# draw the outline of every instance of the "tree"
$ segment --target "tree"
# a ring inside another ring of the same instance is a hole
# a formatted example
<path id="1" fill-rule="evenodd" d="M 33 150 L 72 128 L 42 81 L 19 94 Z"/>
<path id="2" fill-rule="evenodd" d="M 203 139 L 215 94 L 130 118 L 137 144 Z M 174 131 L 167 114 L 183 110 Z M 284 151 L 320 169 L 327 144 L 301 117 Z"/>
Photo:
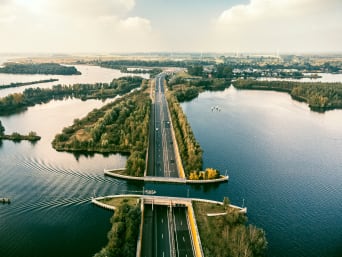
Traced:
<path id="1" fill-rule="evenodd" d="M 220 78 L 224 78 L 231 79 L 233 75 L 232 70 L 232 68 L 231 67 L 224 64 L 218 64 L 216 67 L 216 72 L 214 74 L 215 77 Z"/>
<path id="2" fill-rule="evenodd" d="M 0 136 L 4 135 L 5 129 L 0 120 Z"/>
<path id="3" fill-rule="evenodd" d="M 219 178 L 220 175 L 218 170 L 211 168 L 207 168 L 206 171 L 208 174 L 208 179 L 214 179 Z"/>
<path id="4" fill-rule="evenodd" d="M 230 201 L 228 197 L 224 197 L 223 202 L 224 209 L 227 210 L 230 204 Z"/>
<path id="5" fill-rule="evenodd" d="M 188 69 L 188 73 L 193 76 L 202 76 L 203 74 L 203 66 L 201 65 L 191 65 L 193 66 L 188 66 L 187 69 Z"/>
<path id="6" fill-rule="evenodd" d="M 28 136 L 31 137 L 36 137 L 37 135 L 37 133 L 33 131 L 29 132 Z"/>
<path id="7" fill-rule="evenodd" d="M 108 235 L 109 242 L 106 247 L 101 250 L 95 257 L 123 257 L 121 256 L 130 257 L 135 257 L 136 251 L 137 241 L 139 233 L 141 217 L 140 205 L 132 206 L 127 203 L 123 201 L 119 207 L 116 210 L 111 220 L 112 224 L 112 228 Z"/>

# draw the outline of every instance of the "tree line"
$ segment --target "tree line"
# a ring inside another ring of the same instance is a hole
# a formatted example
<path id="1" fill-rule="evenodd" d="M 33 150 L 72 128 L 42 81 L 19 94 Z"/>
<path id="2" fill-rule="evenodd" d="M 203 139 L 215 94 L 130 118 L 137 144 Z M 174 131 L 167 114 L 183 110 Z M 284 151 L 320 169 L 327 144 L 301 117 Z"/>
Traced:
<path id="1" fill-rule="evenodd" d="M 47 80 L 42 80 L 27 82 L 18 82 L 12 83 L 5 85 L 0 85 L 0 91 L 1 89 L 12 88 L 24 86 L 38 84 L 42 83 L 55 82 L 59 80 L 57 79 L 45 79 Z"/>
<path id="2" fill-rule="evenodd" d="M 11 133 L 13 134 L 7 135 L 5 133 L 5 129 L 0 119 L 0 142 L 2 139 L 7 140 L 11 140 L 17 142 L 23 140 L 27 140 L 33 142 L 37 141 L 41 139 L 41 137 L 37 135 L 37 133 L 32 131 L 27 135 L 22 135 L 16 132 Z"/>
<path id="3" fill-rule="evenodd" d="M 80 75 L 81 73 L 73 66 L 65 66 L 55 63 L 37 63 L 39 64 L 31 63 L 27 64 L 13 63 L 6 63 L 4 67 L 0 68 L 0 73 L 21 74 L 40 74 L 61 75 Z"/>
<path id="4" fill-rule="evenodd" d="M 178 144 L 179 150 L 183 165 L 186 176 L 188 177 L 192 171 L 198 171 L 202 170 L 203 161 L 202 158 L 202 154 L 203 152 L 199 144 L 196 140 L 191 128 L 183 111 L 175 95 L 170 93 L 166 95 L 168 101 L 171 117 L 176 139 Z"/>
<path id="5" fill-rule="evenodd" d="M 0 99 L 0 115 L 8 115 L 25 110 L 30 106 L 37 104 L 49 102 L 50 100 L 57 99 L 62 99 L 66 97 L 72 97 L 84 100 L 89 99 L 103 99 L 112 98 L 120 94 L 124 94 L 129 92 L 133 89 L 140 87 L 143 79 L 140 77 L 120 77 L 122 78 L 115 79 L 110 83 L 83 84 L 65 85 L 56 85 L 51 88 L 44 89 L 42 88 L 29 88 L 24 90 L 23 93 L 14 93 Z"/>
<path id="6" fill-rule="evenodd" d="M 233 82 L 234 86 L 239 89 L 269 90 L 285 92 L 289 93 L 293 99 L 301 101 L 308 103 L 311 110 L 318 111 L 323 111 L 331 109 L 342 109 L 342 83 L 335 83 L 313 82 L 305 82 L 275 81 L 261 81 L 248 79 L 246 80 L 240 79 Z"/>
<path id="7" fill-rule="evenodd" d="M 202 78 L 197 80 L 191 80 L 187 81 L 184 79 L 180 79 L 170 80 L 169 84 L 170 88 L 173 92 L 179 102 L 190 101 L 198 97 L 199 93 L 206 91 L 218 91 L 223 90 L 230 86 L 230 80 L 221 79 L 213 78 L 215 79 L 207 78 Z"/>
<path id="8" fill-rule="evenodd" d="M 155 77 L 158 74 L 162 72 L 162 69 L 158 68 L 148 69 L 144 69 L 138 68 L 131 70 L 128 69 L 128 67 L 124 66 L 125 67 L 119 66 L 116 68 L 120 69 L 120 72 L 125 73 L 141 74 L 146 73 L 150 74 L 151 77 Z"/>
<path id="9" fill-rule="evenodd" d="M 116 69 L 120 69 L 123 67 L 186 67 L 190 65 L 209 65 L 214 64 L 214 61 L 186 60 L 182 61 L 166 60 L 115 60 L 105 61 L 97 60 L 90 63 L 93 64 L 103 67 Z"/>
<path id="10" fill-rule="evenodd" d="M 233 77 L 233 70 L 231 66 L 226 64 L 221 63 L 219 64 L 211 65 L 211 67 L 208 67 L 206 72 L 203 65 L 201 64 L 197 64 L 189 65 L 187 66 L 187 70 L 188 74 L 194 76 L 208 77 L 216 78 L 227 79 L 231 80 Z"/>
<path id="11" fill-rule="evenodd" d="M 108 244 L 98 253 L 93 256 L 95 257 L 136 257 L 137 242 L 139 234 L 140 229 L 141 217 L 141 211 L 139 205 L 134 206 L 130 205 L 123 201 L 120 206 L 116 209 L 114 215 L 111 219 L 112 227 L 108 235 Z"/>
<path id="12" fill-rule="evenodd" d="M 192 76 L 197 76 L 195 77 L 191 77 L 187 76 L 183 77 L 176 75 L 172 77 L 167 77 L 169 89 L 173 90 L 174 94 L 179 102 L 190 101 L 198 97 L 199 93 L 206 91 L 216 91 L 223 90 L 229 87 L 231 83 L 232 75 L 232 67 L 222 64 L 212 65 L 212 66 L 208 71 L 204 72 L 204 68 L 203 65 L 191 65 L 187 66 L 187 73 Z"/>
<path id="13" fill-rule="evenodd" d="M 128 175 L 137 176 L 142 176 L 144 172 L 146 163 L 145 161 L 148 139 L 149 120 L 151 105 L 151 101 L 148 94 L 142 91 L 137 91 L 106 105 L 100 109 L 95 109 L 88 114 L 84 119 L 75 119 L 73 125 L 63 129 L 62 133 L 56 135 L 52 143 L 53 147 L 57 150 L 62 151 L 76 151 L 99 152 L 116 152 L 125 153 L 129 155 L 126 165 L 126 170 Z"/>
<path id="14" fill-rule="evenodd" d="M 190 180 L 205 180 L 216 179 L 220 178 L 220 172 L 217 170 L 213 168 L 206 168 L 205 171 L 198 171 L 200 170 L 192 171 L 190 172 L 189 177 Z"/>

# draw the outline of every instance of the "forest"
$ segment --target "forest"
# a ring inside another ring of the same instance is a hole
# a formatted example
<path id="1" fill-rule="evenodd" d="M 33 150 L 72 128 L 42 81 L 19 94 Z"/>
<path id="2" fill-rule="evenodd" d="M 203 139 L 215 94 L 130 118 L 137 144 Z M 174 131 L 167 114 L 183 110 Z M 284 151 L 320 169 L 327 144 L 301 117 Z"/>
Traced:
<path id="1" fill-rule="evenodd" d="M 211 69 L 204 71 L 203 65 L 187 65 L 187 73 L 182 73 L 182 75 L 175 75 L 171 77 L 167 77 L 169 87 L 173 92 L 179 102 L 190 101 L 198 97 L 199 93 L 206 91 L 216 91 L 223 90 L 229 87 L 231 83 L 232 75 L 232 67 L 222 64 L 213 65 Z"/>
<path id="2" fill-rule="evenodd" d="M 246 225 L 247 222 L 247 218 L 244 213 L 240 213 L 235 209 L 229 207 L 229 199 L 225 197 L 224 205 L 211 204 L 193 201 L 193 206 L 195 213 L 197 223 L 202 245 L 204 256 L 219 257 L 238 257 L 242 256 L 247 257 L 258 257 L 265 256 L 265 252 L 267 247 L 267 242 L 264 230 L 263 230 L 252 225 Z M 208 217 L 206 213 L 222 213 L 226 211 L 226 215 Z"/>
<path id="3" fill-rule="evenodd" d="M 89 99 L 103 99 L 112 98 L 129 92 L 134 89 L 139 88 L 142 82 L 142 77 L 120 77 L 122 78 L 115 79 L 110 83 L 83 84 L 65 85 L 56 85 L 51 88 L 52 89 L 32 88 L 25 89 L 23 93 L 14 93 L 0 99 L 0 115 L 10 115 L 25 110 L 29 107 L 37 104 L 49 102 L 50 100 L 57 99 L 62 99 L 66 97 L 72 97 L 84 100 Z"/>
<path id="4" fill-rule="evenodd" d="M 164 67 L 186 67 L 190 65 L 207 65 L 214 64 L 214 61 L 210 61 L 188 60 L 179 61 L 167 60 L 130 60 L 126 59 L 128 60 L 122 60 L 100 61 L 95 61 L 91 63 L 97 65 L 101 67 L 117 69 L 120 69 L 124 67 L 159 67 L 157 68 Z"/>
<path id="5" fill-rule="evenodd" d="M 334 83 L 312 82 L 306 82 L 274 81 L 261 81 L 248 79 L 246 80 L 240 79 L 233 82 L 234 86 L 239 89 L 266 90 L 271 90 L 275 91 L 286 92 L 290 94 L 293 99 L 306 102 L 309 106 L 311 110 L 316 111 L 322 112 L 327 110 L 336 109 L 342 109 L 342 83 Z"/>
<path id="6" fill-rule="evenodd" d="M 200 93 L 207 90 L 208 91 L 216 91 L 223 90 L 230 86 L 230 81 L 228 81 L 224 79 L 214 79 L 202 78 L 200 79 L 187 81 L 183 79 L 170 80 L 169 85 L 170 89 L 174 91 L 173 92 L 179 102 L 191 101 L 192 100 L 198 97 L 199 93 Z"/>
<path id="7" fill-rule="evenodd" d="M 151 102 L 149 94 L 144 92 L 147 87 L 145 80 L 141 90 L 134 92 L 104 106 L 100 109 L 95 109 L 88 114 L 84 119 L 75 119 L 72 126 L 64 128 L 61 134 L 56 135 L 52 143 L 53 147 L 59 151 L 81 151 L 94 152 L 121 153 L 129 155 L 126 165 L 127 174 L 133 176 L 143 176 L 146 164 L 145 162 L 148 139 L 148 134 Z"/>
<path id="8" fill-rule="evenodd" d="M 162 69 L 159 68 L 145 69 L 138 68 L 134 69 L 131 70 L 126 67 L 118 66 L 118 69 L 120 69 L 120 72 L 123 73 L 143 74 L 146 73 L 150 74 L 151 77 L 155 77 L 158 74 L 162 72 Z"/>
<path id="9" fill-rule="evenodd" d="M 95 257 L 136 257 L 137 242 L 139 234 L 140 228 L 141 218 L 141 214 L 140 205 L 133 206 L 126 203 L 124 199 L 121 204 L 115 211 L 114 215 L 111 219 L 112 227 L 108 234 L 108 244 L 98 253 L 93 256 Z"/>
<path id="10" fill-rule="evenodd" d="M 65 66 L 55 63 L 43 63 L 37 64 L 31 63 L 27 64 L 13 63 L 6 63 L 4 67 L 0 68 L 0 73 L 21 74 L 39 74 L 60 75 L 80 75 L 81 73 L 73 66 Z"/>

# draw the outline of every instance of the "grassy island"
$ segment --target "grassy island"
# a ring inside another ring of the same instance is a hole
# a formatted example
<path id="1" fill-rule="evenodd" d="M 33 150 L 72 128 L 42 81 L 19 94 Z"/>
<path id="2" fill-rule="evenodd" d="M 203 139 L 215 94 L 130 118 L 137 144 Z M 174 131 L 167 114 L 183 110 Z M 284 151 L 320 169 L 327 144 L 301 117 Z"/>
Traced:
<path id="1" fill-rule="evenodd" d="M 51 88 L 41 89 L 43 88 L 31 88 L 25 89 L 23 93 L 14 93 L 0 99 L 0 115 L 10 115 L 25 110 L 29 107 L 37 104 L 46 103 L 54 99 L 62 99 L 66 97 L 72 97 L 84 100 L 91 99 L 102 99 L 113 98 L 121 94 L 124 94 L 136 88 L 140 87 L 142 80 L 140 77 L 123 77 L 121 78 L 115 79 L 110 83 L 82 84 L 77 84 L 66 86 L 56 85 Z"/>
<path id="2" fill-rule="evenodd" d="M 246 225 L 247 219 L 246 215 L 238 211 L 237 209 L 229 207 L 229 201 L 226 197 L 223 205 L 203 202 L 193 201 L 193 206 L 197 224 L 201 240 L 204 256 L 219 257 L 240 257 L 238 256 L 254 257 L 265 256 L 265 252 L 267 247 L 267 241 L 263 230 L 252 225 Z"/>
<path id="3" fill-rule="evenodd" d="M 5 140 L 20 141 L 25 140 L 33 142 L 37 141 L 41 139 L 41 137 L 36 134 L 37 133 L 32 131 L 27 135 L 22 135 L 16 132 L 14 132 L 10 135 L 0 135 L 0 140 L 4 139 Z"/>
<path id="4" fill-rule="evenodd" d="M 5 133 L 5 129 L 0 120 L 0 140 L 11 140 L 17 142 L 21 141 L 22 140 L 27 140 L 33 142 L 37 141 L 41 139 L 41 137 L 37 135 L 37 133 L 32 131 L 27 135 L 22 135 L 16 132 L 14 132 L 10 135 L 6 135 Z"/>
<path id="5" fill-rule="evenodd" d="M 43 83 L 54 82 L 58 81 L 58 79 L 45 79 L 47 80 L 42 80 L 27 82 L 19 82 L 13 83 L 6 85 L 0 85 L 0 90 L 2 89 L 18 87 L 26 86 L 31 85 Z"/>
<path id="6" fill-rule="evenodd" d="M 71 66 L 65 66 L 55 63 L 37 63 L 39 64 L 31 63 L 24 63 L 26 64 L 18 63 L 6 63 L 4 67 L 0 68 L 0 73 L 21 74 L 39 74 L 60 75 L 79 75 L 81 74 L 75 67 Z"/>
<path id="7" fill-rule="evenodd" d="M 337 109 L 342 109 L 342 83 L 325 83 L 321 82 L 309 83 L 298 82 L 280 81 L 261 81 L 249 79 L 244 80 L 240 78 L 233 83 L 236 88 L 240 89 L 263 90 L 270 90 L 275 91 L 286 92 L 290 94 L 293 99 L 306 102 L 309 106 L 311 110 L 321 112 L 328 110 Z"/>
<path id="8" fill-rule="evenodd" d="M 127 199 L 121 200 L 121 203 L 118 205 L 114 205 L 117 207 L 114 215 L 111 219 L 112 227 L 108 234 L 108 244 L 98 253 L 93 256 L 96 257 L 116 257 L 120 256 L 131 257 L 136 257 L 137 242 L 139 234 L 140 229 L 141 215 L 140 204 L 136 201 L 130 201 Z"/>
<path id="9" fill-rule="evenodd" d="M 141 90 L 134 92 L 106 105 L 100 109 L 95 109 L 82 119 L 75 119 L 74 124 L 69 127 L 64 128 L 61 134 L 56 135 L 52 143 L 53 147 L 59 151 L 80 151 L 110 153 L 121 153 L 129 155 L 126 165 L 126 169 L 127 175 L 138 176 L 142 176 L 145 169 L 145 162 L 148 138 L 149 119 L 150 115 L 151 101 L 149 95 L 146 90 L 147 88 L 147 82 L 143 81 Z"/>

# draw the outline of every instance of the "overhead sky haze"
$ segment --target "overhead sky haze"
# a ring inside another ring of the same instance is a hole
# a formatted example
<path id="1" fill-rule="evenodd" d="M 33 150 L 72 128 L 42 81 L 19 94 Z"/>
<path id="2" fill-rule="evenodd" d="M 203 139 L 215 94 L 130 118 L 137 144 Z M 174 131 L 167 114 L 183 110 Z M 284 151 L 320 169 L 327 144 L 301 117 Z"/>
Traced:
<path id="1" fill-rule="evenodd" d="M 342 0 L 336 0 L 177 0 L 20 0 L 0 0 L 0 52 L 6 53 L 27 52 L 74 53 L 156 52 L 160 51 L 177 52 L 264 52 L 273 53 L 277 51 L 284 53 L 342 52 Z"/>

